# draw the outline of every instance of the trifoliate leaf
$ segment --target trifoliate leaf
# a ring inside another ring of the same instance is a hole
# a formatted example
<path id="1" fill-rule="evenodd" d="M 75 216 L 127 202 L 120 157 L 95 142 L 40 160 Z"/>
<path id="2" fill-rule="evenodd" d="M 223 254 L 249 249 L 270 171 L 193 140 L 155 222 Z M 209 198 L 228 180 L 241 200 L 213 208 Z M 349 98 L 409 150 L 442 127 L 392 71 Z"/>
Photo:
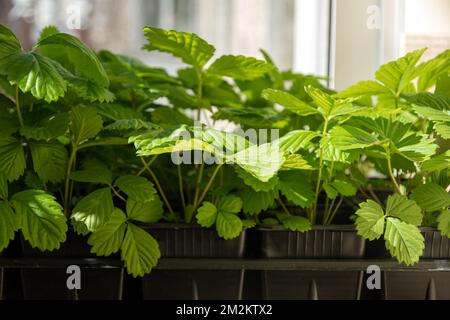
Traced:
<path id="1" fill-rule="evenodd" d="M 399 262 L 403 262 L 407 265 L 411 265 L 419 261 L 419 257 L 423 254 L 424 246 L 424 239 L 418 227 L 401 221 L 395 218 L 389 217 L 387 219 L 386 228 L 384 236 L 386 247 L 392 255 L 396 257 Z"/>
<path id="2" fill-rule="evenodd" d="M 314 199 L 314 192 L 312 189 L 312 187 L 307 178 L 302 172 L 298 171 L 284 171 L 279 173 L 279 182 L 278 187 L 281 193 L 290 201 L 296 205 L 305 208 L 309 206 L 313 201 Z"/>
<path id="3" fill-rule="evenodd" d="M 103 124 L 102 118 L 98 115 L 96 111 L 93 107 L 88 107 L 78 106 L 72 108 L 69 115 L 70 123 L 70 128 L 72 135 L 74 144 L 78 145 L 85 141 L 94 137 L 102 130 Z"/>
<path id="4" fill-rule="evenodd" d="M 442 187 L 434 183 L 427 183 L 416 188 L 412 191 L 411 195 L 411 199 L 415 201 L 424 211 L 428 212 L 437 211 L 446 208 L 450 206 L 450 194 Z"/>
<path id="5" fill-rule="evenodd" d="M 0 201 L 0 252 L 4 250 L 4 249 L 8 247 L 10 241 L 14 239 L 15 233 L 18 229 L 17 217 L 10 206 L 8 202 L 4 201 Z"/>
<path id="6" fill-rule="evenodd" d="M 240 218 L 235 214 L 223 212 L 218 212 L 217 217 L 216 224 L 216 228 L 219 236 L 227 240 L 232 239 L 238 237 L 241 233 L 243 229 L 243 224 Z"/>
<path id="7" fill-rule="evenodd" d="M 12 137 L 6 138 L 0 138 L 0 174 L 5 175 L 8 180 L 11 181 L 17 180 L 21 176 L 23 175 L 26 165 L 24 153 L 23 148 L 21 142 L 16 139 Z"/>
<path id="8" fill-rule="evenodd" d="M 126 204 L 126 208 L 127 214 L 129 219 L 141 222 L 148 223 L 155 223 L 159 221 L 163 218 L 163 205 L 159 198 L 155 197 L 152 201 L 142 202 L 138 202 L 132 199 L 128 199 Z"/>
<path id="9" fill-rule="evenodd" d="M 96 231 L 91 234 L 88 240 L 88 244 L 92 247 L 91 252 L 99 256 L 108 256 L 119 251 L 120 248 L 124 239 L 126 227 L 126 217 L 124 213 L 119 208 L 115 208 L 108 223 Z"/>
<path id="10" fill-rule="evenodd" d="M 235 79 L 244 80 L 249 80 L 263 76 L 264 74 L 273 70 L 273 65 L 268 64 L 264 61 L 256 59 L 252 57 L 247 57 L 240 55 L 237 56 L 233 55 L 222 55 L 219 59 L 215 60 L 206 72 L 206 75 L 212 75 L 222 77 L 230 77 Z"/>
<path id="11" fill-rule="evenodd" d="M 141 277 L 150 272 L 157 263 L 161 255 L 160 252 L 158 242 L 147 232 L 131 223 L 128 223 L 125 238 L 121 246 L 121 257 L 128 272 L 135 277 L 141 276 Z"/>
<path id="12" fill-rule="evenodd" d="M 359 128 L 346 125 L 334 127 L 331 131 L 330 138 L 330 143 L 336 148 L 340 150 L 346 150 L 366 148 L 374 145 L 378 143 L 376 137 L 366 131 Z"/>
<path id="13" fill-rule="evenodd" d="M 149 202 L 155 200 L 157 192 L 152 183 L 147 179 L 143 177 L 128 175 L 124 175 L 126 176 L 121 176 L 115 181 L 115 185 L 121 189 L 130 199 L 140 202 Z"/>
<path id="14" fill-rule="evenodd" d="M 55 183 L 64 179 L 68 161 L 68 153 L 65 147 L 61 143 L 39 142 L 31 142 L 29 144 L 33 161 L 33 166 L 40 179 L 45 183 L 49 181 Z"/>
<path id="15" fill-rule="evenodd" d="M 83 222 L 86 226 L 89 231 L 95 231 L 105 225 L 109 220 L 114 209 L 111 192 L 110 188 L 103 188 L 94 191 L 83 198 L 78 202 L 73 210 L 71 218 L 79 222 Z"/>
<path id="16" fill-rule="evenodd" d="M 206 228 L 213 226 L 216 221 L 217 215 L 217 209 L 214 204 L 210 203 L 212 202 L 205 201 L 202 205 L 198 210 L 196 217 L 198 224 Z"/>
<path id="17" fill-rule="evenodd" d="M 442 235 L 444 235 L 448 237 L 450 237 L 450 210 L 447 209 L 447 210 L 442 211 L 437 218 L 438 226 L 437 226 Z"/>
<path id="18" fill-rule="evenodd" d="M 61 206 L 52 195 L 48 194 L 41 190 L 26 190 L 13 195 L 11 201 L 20 222 L 20 226 L 24 237 L 30 244 L 33 248 L 37 248 L 43 251 L 47 250 L 51 251 L 60 247 L 60 243 L 66 240 L 67 225 L 65 215 Z"/>
<path id="19" fill-rule="evenodd" d="M 384 231 L 385 217 L 382 207 L 378 204 L 372 200 L 366 200 L 368 201 L 359 204 L 360 210 L 359 208 L 356 212 L 357 217 L 355 223 L 358 234 L 359 235 L 369 240 L 372 240 L 380 238 Z"/>
<path id="20" fill-rule="evenodd" d="M 305 232 L 311 230 L 311 223 L 308 219 L 304 217 L 291 215 L 287 214 L 277 214 L 277 217 L 285 228 L 292 231 Z"/>
<path id="21" fill-rule="evenodd" d="M 286 109 L 300 116 L 305 116 L 320 113 L 317 109 L 307 103 L 302 101 L 293 95 L 289 93 L 280 90 L 270 89 L 265 89 L 262 93 L 262 97 L 270 102 L 278 104 L 282 106 Z"/>
<path id="22" fill-rule="evenodd" d="M 215 52 L 215 48 L 196 35 L 187 33 L 170 30 L 166 30 L 150 27 L 145 27 L 144 30 L 148 43 L 143 48 L 150 51 L 156 50 L 169 53 L 176 57 L 182 58 L 183 63 L 184 62 L 197 68 L 196 69 L 201 70 L 206 63 L 208 62 Z"/>

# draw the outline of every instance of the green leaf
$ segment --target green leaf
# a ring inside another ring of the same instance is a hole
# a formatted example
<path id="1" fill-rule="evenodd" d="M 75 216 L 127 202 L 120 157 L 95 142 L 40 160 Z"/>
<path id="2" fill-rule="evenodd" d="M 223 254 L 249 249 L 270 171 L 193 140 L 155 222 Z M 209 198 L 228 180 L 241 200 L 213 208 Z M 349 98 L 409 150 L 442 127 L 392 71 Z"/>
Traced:
<path id="1" fill-rule="evenodd" d="M 232 160 L 243 169 L 263 182 L 266 182 L 270 180 L 282 166 L 285 160 L 284 155 L 276 144 L 266 143 L 259 146 L 255 145 L 241 151 L 232 156 Z"/>
<path id="2" fill-rule="evenodd" d="M 140 202 L 149 202 L 155 200 L 157 192 L 152 183 L 147 179 L 143 177 L 136 176 L 130 175 L 124 175 L 126 176 L 121 176 L 115 181 L 115 185 L 121 189 L 130 199 Z"/>
<path id="3" fill-rule="evenodd" d="M 335 147 L 340 150 L 348 150 L 366 148 L 374 145 L 379 142 L 375 136 L 360 128 L 354 127 L 347 125 L 343 125 L 341 126 L 337 126 L 332 129 L 330 135 L 330 143 Z"/>
<path id="4" fill-rule="evenodd" d="M 262 211 L 266 210 L 274 204 L 275 200 L 278 196 L 278 192 L 274 190 L 270 190 L 266 192 L 258 192 L 254 191 L 254 189 L 246 187 L 241 191 L 240 196 L 242 198 L 243 206 L 243 212 L 247 214 L 254 215 L 258 214 Z"/>
<path id="5" fill-rule="evenodd" d="M 85 163 L 82 170 L 74 171 L 71 173 L 70 178 L 75 181 L 79 182 L 94 183 L 110 185 L 112 184 L 112 172 L 107 168 L 105 164 L 100 161 L 94 160 Z"/>
<path id="6" fill-rule="evenodd" d="M 305 232 L 311 230 L 311 223 L 308 219 L 304 217 L 285 214 L 277 214 L 277 217 L 280 221 L 283 226 L 288 229 L 292 231 Z"/>
<path id="7" fill-rule="evenodd" d="M 435 125 L 435 129 L 438 134 L 443 138 L 446 139 L 450 139 L 450 123 L 448 122 L 446 123 L 436 123 Z"/>
<path id="8" fill-rule="evenodd" d="M 223 197 L 219 202 L 218 206 L 218 210 L 219 212 L 230 213 L 238 213 L 241 211 L 243 203 L 242 204 L 242 199 L 236 196 L 231 195 L 229 196 Z"/>
<path id="9" fill-rule="evenodd" d="M 196 217 L 198 224 L 206 228 L 211 228 L 209 227 L 213 226 L 216 221 L 217 217 L 217 210 L 216 206 L 212 203 L 207 201 L 204 201 L 202 205 L 198 210 Z"/>
<path id="10" fill-rule="evenodd" d="M 103 188 L 94 191 L 83 198 L 78 202 L 73 210 L 71 218 L 79 222 L 83 222 L 86 226 L 89 231 L 95 231 L 104 226 L 109 220 L 114 209 L 110 188 Z"/>
<path id="11" fill-rule="evenodd" d="M 240 55 L 237 56 L 233 55 L 222 55 L 219 59 L 215 60 L 213 64 L 209 67 L 206 73 L 208 75 L 212 75 L 222 77 L 230 77 L 235 79 L 244 80 L 249 80 L 263 76 L 264 74 L 273 70 L 273 65 L 268 64 L 264 61 L 256 59 L 251 57 L 247 57 Z"/>
<path id="12" fill-rule="evenodd" d="M 375 81 L 369 80 L 367 81 L 362 81 L 334 95 L 334 97 L 339 98 L 345 98 L 354 97 L 367 96 L 391 94 L 393 93 L 390 90 L 381 84 Z"/>
<path id="13" fill-rule="evenodd" d="M 242 179 L 244 183 L 248 186 L 250 186 L 253 190 L 257 192 L 274 190 L 278 183 L 278 178 L 279 177 L 275 176 L 271 178 L 266 182 L 263 182 L 249 173 L 243 170 L 236 170 L 237 176 Z"/>
<path id="14" fill-rule="evenodd" d="M 379 239 L 383 233 L 384 229 L 385 216 L 382 207 L 378 204 L 372 200 L 366 200 L 368 201 L 359 204 L 360 210 L 359 208 L 356 212 L 357 217 L 355 222 L 357 231 L 359 235 L 369 240 Z"/>
<path id="15" fill-rule="evenodd" d="M 310 144 L 311 140 L 319 136 L 317 132 L 312 131 L 300 130 L 293 130 L 278 139 L 280 149 L 285 152 L 294 153 L 302 149 L 304 149 Z"/>
<path id="16" fill-rule="evenodd" d="M 108 223 L 96 231 L 91 234 L 88 240 L 88 244 L 92 247 L 90 252 L 94 253 L 98 256 L 108 256 L 119 251 L 120 248 L 124 239 L 126 227 L 126 217 L 124 213 L 119 209 L 115 208 Z"/>
<path id="17" fill-rule="evenodd" d="M 8 199 L 8 182 L 5 175 L 4 174 L 0 174 L 0 198 L 7 199 Z"/>
<path id="18" fill-rule="evenodd" d="M 24 237 L 30 244 L 33 248 L 37 248 L 43 251 L 47 250 L 51 251 L 60 247 L 60 244 L 66 240 L 67 225 L 65 215 L 61 206 L 52 195 L 48 194 L 41 190 L 26 190 L 13 195 L 11 201 L 20 222 L 20 226 Z"/>
<path id="19" fill-rule="evenodd" d="M 442 211 L 437 218 L 438 226 L 437 226 L 439 231 L 441 231 L 441 234 L 445 236 L 450 237 L 450 210 L 447 209 Z"/>
<path id="20" fill-rule="evenodd" d="M 62 144 L 58 143 L 36 142 L 31 142 L 29 144 L 33 161 L 33 166 L 40 179 L 45 183 L 49 181 L 53 183 L 56 183 L 64 179 L 66 173 L 66 169 L 68 161 L 68 153 L 66 149 Z"/>
<path id="21" fill-rule="evenodd" d="M 1 24 L 0 25 L 0 61 L 4 58 L 11 55 L 12 54 L 19 53 L 22 49 L 19 41 L 12 31 L 5 26 Z"/>
<path id="22" fill-rule="evenodd" d="M 413 110 L 422 116 L 432 121 L 443 122 L 450 122 L 450 111 L 434 109 L 434 108 L 423 106 L 413 105 Z"/>
<path id="23" fill-rule="evenodd" d="M 444 153 L 439 155 L 434 156 L 430 159 L 425 161 L 421 164 L 421 169 L 430 173 L 437 171 L 440 171 L 445 169 L 450 168 L 450 150 L 449 150 Z"/>
<path id="24" fill-rule="evenodd" d="M 385 233 L 384 235 L 386 247 L 388 249 L 392 256 L 396 257 L 399 262 L 403 262 L 407 265 L 411 265 L 419 261 L 419 257 L 423 254 L 424 246 L 424 239 L 418 227 L 401 221 L 395 218 L 389 217 L 387 220 Z"/>
<path id="25" fill-rule="evenodd" d="M 80 75 L 85 78 L 100 86 L 105 87 L 109 87 L 109 79 L 99 59 L 93 51 L 77 38 L 71 35 L 63 33 L 55 33 L 43 38 L 37 43 L 36 47 L 40 49 L 41 54 L 61 63 L 66 68 L 75 74 Z"/>
<path id="26" fill-rule="evenodd" d="M 57 138 L 65 134 L 67 130 L 68 126 L 68 113 L 57 113 L 45 117 L 35 122 L 30 126 L 26 125 L 19 130 L 21 134 L 28 139 L 41 140 L 46 140 L 46 141 Z"/>
<path id="27" fill-rule="evenodd" d="M 307 103 L 302 101 L 293 95 L 289 93 L 280 90 L 270 89 L 265 89 L 262 93 L 262 97 L 270 102 L 278 104 L 282 106 L 286 109 L 300 116 L 305 116 L 319 113 L 318 110 Z"/>
<path id="28" fill-rule="evenodd" d="M 284 171 L 279 173 L 279 182 L 278 187 L 281 192 L 288 200 L 301 207 L 304 208 L 308 207 L 314 200 L 314 192 L 312 189 L 312 187 L 307 178 L 302 172 L 298 171 Z"/>
<path id="29" fill-rule="evenodd" d="M 126 234 L 121 246 L 121 257 L 124 262 L 128 272 L 135 277 L 139 276 L 143 276 L 147 273 L 149 273 L 156 264 L 161 256 L 158 243 L 152 236 L 142 229 L 130 223 L 128 223 Z"/>
<path id="30" fill-rule="evenodd" d="M 404 222 L 417 226 L 420 226 L 423 216 L 422 216 L 420 207 L 416 203 L 415 201 L 409 200 L 406 196 L 395 194 L 388 197 L 386 209 L 386 215 L 398 218 Z"/>
<path id="31" fill-rule="evenodd" d="M 297 154 L 288 154 L 285 161 L 280 169 L 281 170 L 313 170 L 313 168 L 309 164 L 307 160 L 303 159 L 301 155 Z"/>
<path id="32" fill-rule="evenodd" d="M 12 137 L 6 138 L 0 138 L 0 174 L 5 175 L 8 180 L 11 181 L 17 180 L 19 177 L 23 175 L 26 165 L 26 163 L 23 148 L 21 142 L 16 139 Z"/>
<path id="33" fill-rule="evenodd" d="M 232 239 L 238 237 L 241 233 L 244 227 L 242 222 L 240 218 L 235 214 L 223 212 L 219 212 L 217 215 L 216 226 L 217 231 L 219 236 L 227 240 Z"/>
<path id="34" fill-rule="evenodd" d="M 149 51 L 156 50 L 172 54 L 173 56 L 181 58 L 184 63 L 194 66 L 200 72 L 204 65 L 208 62 L 215 52 L 215 48 L 199 37 L 194 34 L 187 33 L 170 30 L 165 30 L 152 27 L 145 27 L 144 30 L 148 43 L 143 48 Z"/>
<path id="35" fill-rule="evenodd" d="M 75 145 L 78 145 L 85 141 L 94 137 L 102 130 L 103 124 L 102 118 L 98 115 L 96 110 L 92 107 L 77 106 L 73 108 L 70 112 L 70 128 L 73 138 L 72 138 Z"/>
<path id="36" fill-rule="evenodd" d="M 113 123 L 105 127 L 105 130 L 129 131 L 134 131 L 142 129 L 153 129 L 157 127 L 153 124 L 140 119 L 119 119 L 121 120 L 117 120 Z"/>
<path id="37" fill-rule="evenodd" d="M 142 202 L 138 202 L 132 199 L 128 199 L 126 204 L 126 208 L 127 214 L 129 219 L 145 223 L 155 223 L 160 221 L 163 217 L 163 205 L 159 198 L 155 197 L 152 201 Z"/>
<path id="38" fill-rule="evenodd" d="M 323 184 L 323 188 L 326 193 L 327 197 L 330 199 L 335 199 L 338 195 L 339 194 L 337 190 L 330 184 L 326 182 Z"/>
<path id="39" fill-rule="evenodd" d="M 395 61 L 393 61 L 381 66 L 375 74 L 376 79 L 384 84 L 391 89 L 398 95 L 403 92 L 417 75 L 415 72 L 415 67 L 417 63 L 423 54 L 426 49 L 420 49 L 409 53 Z"/>
<path id="40" fill-rule="evenodd" d="M 15 233 L 18 229 L 18 225 L 16 216 L 12 209 L 8 203 L 4 201 L 0 201 L 0 252 L 1 252 L 8 247 L 10 241 L 14 239 Z"/>
<path id="41" fill-rule="evenodd" d="M 437 211 L 446 208 L 450 206 L 450 194 L 442 187 L 434 183 L 427 183 L 416 188 L 411 192 L 411 197 L 424 211 L 429 212 Z"/>
<path id="42" fill-rule="evenodd" d="M 0 56 L 0 75 L 5 75 L 10 83 L 19 87 L 24 92 L 30 92 L 36 99 L 43 99 L 48 102 L 57 101 L 60 97 L 64 96 L 67 89 L 66 84 L 60 73 L 64 72 L 62 67 L 56 62 L 46 57 L 38 55 L 37 53 L 23 53 L 19 52 L 2 58 Z"/>
<path id="43" fill-rule="evenodd" d="M 353 183 L 350 181 L 346 179 L 340 179 L 338 178 L 331 182 L 331 186 L 335 189 L 342 195 L 348 197 L 353 196 L 356 194 L 357 190 Z"/>

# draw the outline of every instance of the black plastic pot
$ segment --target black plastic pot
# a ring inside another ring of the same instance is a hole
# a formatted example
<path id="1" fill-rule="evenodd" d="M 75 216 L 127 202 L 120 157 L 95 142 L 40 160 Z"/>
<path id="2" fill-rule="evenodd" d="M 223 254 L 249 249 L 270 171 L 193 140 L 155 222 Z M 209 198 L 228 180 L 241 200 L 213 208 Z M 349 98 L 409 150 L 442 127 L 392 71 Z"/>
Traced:
<path id="1" fill-rule="evenodd" d="M 450 272 L 446 272 L 437 270 L 431 271 L 426 272 L 408 271 L 385 272 L 385 299 L 390 300 L 401 300 L 405 299 L 412 300 L 446 300 L 450 299 Z M 438 230 L 431 228 L 420 228 L 425 239 L 425 246 L 424 253 L 421 259 L 450 259 L 450 239 L 445 236 L 442 236 Z"/>
<path id="2" fill-rule="evenodd" d="M 261 257 L 266 258 L 291 259 L 360 258 L 364 257 L 365 240 L 357 235 L 355 229 L 351 226 L 335 226 L 315 226 L 311 231 L 303 233 L 289 231 L 277 226 L 263 227 L 259 228 L 261 240 Z M 360 298 L 361 292 L 363 272 L 343 271 L 262 271 L 263 299 L 310 299 L 314 300 L 321 299 L 346 299 L 351 300 Z"/>
<path id="3" fill-rule="evenodd" d="M 227 299 L 241 299 L 243 292 L 244 270 L 231 271 L 217 270 L 155 270 L 143 278 L 143 297 L 147 300 L 176 299 L 212 299 L 216 300 Z M 227 240 L 219 238 L 215 230 L 202 228 L 198 225 L 188 224 L 152 224 L 143 227 L 158 240 L 162 258 L 193 258 L 197 259 L 206 258 L 244 258 L 245 242 L 246 237 L 245 230 L 237 239 Z"/>
<path id="4" fill-rule="evenodd" d="M 69 276 L 66 268 L 45 269 L 33 268 L 22 268 L 21 273 L 24 299 L 35 300 L 113 300 L 122 299 L 123 283 L 124 273 L 123 269 L 101 269 L 81 268 L 81 290 L 69 290 L 66 283 Z M 61 248 L 52 252 L 41 252 L 33 248 L 26 242 L 22 240 L 23 257 L 79 258 L 96 258 L 90 253 L 89 248 L 85 239 L 69 231 L 67 237 L 67 241 L 61 245 Z"/>

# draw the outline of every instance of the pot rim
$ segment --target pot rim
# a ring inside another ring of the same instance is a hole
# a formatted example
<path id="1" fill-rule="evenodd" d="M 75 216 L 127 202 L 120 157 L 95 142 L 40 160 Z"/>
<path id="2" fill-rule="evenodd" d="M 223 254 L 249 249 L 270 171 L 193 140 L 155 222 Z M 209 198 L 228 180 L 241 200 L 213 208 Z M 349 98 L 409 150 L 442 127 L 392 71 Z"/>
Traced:
<path id="1" fill-rule="evenodd" d="M 329 231 L 350 232 L 356 232 L 356 227 L 352 224 L 348 224 L 350 225 L 316 225 L 312 226 L 312 229 L 306 232 L 316 231 L 319 230 Z M 299 232 L 297 231 L 292 231 L 282 226 L 278 225 L 260 225 L 256 227 L 257 230 L 273 232 L 274 231 L 295 232 Z"/>

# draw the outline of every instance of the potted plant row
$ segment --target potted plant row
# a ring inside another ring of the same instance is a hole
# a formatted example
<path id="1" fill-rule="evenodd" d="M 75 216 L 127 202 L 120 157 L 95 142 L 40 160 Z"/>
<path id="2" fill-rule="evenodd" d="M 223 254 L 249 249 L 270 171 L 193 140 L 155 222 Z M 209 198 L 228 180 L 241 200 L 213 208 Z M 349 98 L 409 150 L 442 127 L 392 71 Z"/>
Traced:
<path id="1" fill-rule="evenodd" d="M 136 59 L 103 50 L 96 53 L 76 38 L 50 27 L 43 30 L 35 46 L 29 51 L 24 51 L 15 35 L 6 26 L 0 26 L 0 251 L 20 232 L 25 256 L 52 255 L 70 257 L 112 256 L 122 258 L 127 273 L 141 278 L 145 299 L 238 299 L 243 297 L 244 271 L 175 271 L 153 270 L 160 257 L 186 259 L 219 258 L 242 258 L 246 256 L 247 229 L 255 228 L 260 240 L 256 248 L 261 259 L 329 259 L 364 258 L 367 240 L 384 239 L 379 258 L 386 257 L 386 250 L 401 263 L 414 264 L 420 257 L 448 259 L 449 212 L 448 173 L 450 157 L 448 149 L 450 88 L 448 51 L 427 62 L 419 63 L 424 50 L 418 50 L 381 67 L 375 75 L 376 81 L 364 81 L 338 93 L 325 87 L 320 77 L 279 70 L 268 54 L 262 50 L 264 60 L 227 54 L 214 59 L 215 48 L 195 34 L 144 27 L 147 42 L 143 49 L 165 52 L 182 60 L 187 65 L 172 76 L 162 68 L 150 67 Z M 361 295 L 361 272 L 330 272 L 264 271 L 261 279 L 264 298 L 309 299 L 356 299 Z M 56 273 L 43 270 L 23 270 L 24 294 L 30 298 L 43 298 L 43 287 L 49 298 L 122 298 L 124 270 L 88 270 L 81 290 L 74 293 L 66 288 L 66 272 L 62 269 Z M 411 282 L 409 273 L 389 272 L 385 274 L 387 298 L 403 298 L 405 281 Z M 415 280 L 421 288 L 428 285 L 430 275 L 425 273 Z M 233 132 L 217 129 L 223 123 L 236 128 Z M 446 297 L 445 289 L 437 285 L 438 297 Z M 367 251 L 378 248 L 367 243 Z"/>

